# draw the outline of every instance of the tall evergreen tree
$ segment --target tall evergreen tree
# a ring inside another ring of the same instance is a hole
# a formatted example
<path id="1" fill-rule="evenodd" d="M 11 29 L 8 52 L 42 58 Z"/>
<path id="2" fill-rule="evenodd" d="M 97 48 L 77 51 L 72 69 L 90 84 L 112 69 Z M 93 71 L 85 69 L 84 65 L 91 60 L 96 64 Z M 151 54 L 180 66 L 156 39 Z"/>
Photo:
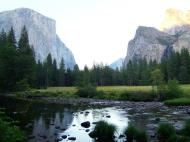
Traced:
<path id="1" fill-rule="evenodd" d="M 180 66 L 180 62 L 179 53 L 172 52 L 172 53 L 169 58 L 167 64 L 167 69 L 168 73 L 167 71 L 168 79 L 168 80 L 177 79 L 178 79 L 178 75 Z"/>
<path id="2" fill-rule="evenodd" d="M 35 57 L 33 49 L 29 44 L 28 34 L 25 26 L 24 26 L 21 32 L 20 38 L 18 42 L 18 49 L 19 63 L 18 67 L 19 69 L 18 76 L 20 81 L 25 80 L 26 80 L 26 84 L 27 82 L 31 87 L 34 83 L 36 62 L 35 61 Z"/>
<path id="3" fill-rule="evenodd" d="M 36 68 L 36 87 L 39 88 L 43 88 L 45 84 L 44 85 L 45 79 L 43 76 L 43 65 L 38 59 L 38 62 Z"/>
<path id="4" fill-rule="evenodd" d="M 85 64 L 83 74 L 83 84 L 86 85 L 91 84 L 90 81 L 90 72 L 87 66 Z"/>
<path id="5" fill-rule="evenodd" d="M 4 31 L 3 29 L 0 34 L 0 49 L 6 46 L 7 36 L 5 32 Z"/>
<path id="6" fill-rule="evenodd" d="M 64 86 L 65 84 L 65 69 L 64 60 L 62 57 L 59 70 L 59 78 L 58 76 L 59 82 L 59 86 Z"/>
<path id="7" fill-rule="evenodd" d="M 181 83 L 189 83 L 190 79 L 190 57 L 189 52 L 188 50 L 184 48 L 184 49 L 181 50 L 180 59 L 180 66 L 179 75 L 179 79 Z"/>
<path id="8" fill-rule="evenodd" d="M 0 50 L 1 50 L 0 55 L 0 90 L 4 91 L 4 90 L 8 91 L 12 91 L 15 90 L 16 86 L 17 76 L 16 72 L 17 62 L 17 58 L 15 37 L 13 29 L 12 29 L 8 32 L 7 36 L 2 31 L 1 38 L 1 46 L 2 46 Z M 4 37 L 5 35 L 6 37 Z M 5 40 L 6 38 L 6 42 Z"/>
<path id="9" fill-rule="evenodd" d="M 52 71 L 52 86 L 58 86 L 58 79 L 59 75 L 58 72 L 59 74 L 57 67 L 57 63 L 55 59 L 53 60 Z"/>
<path id="10" fill-rule="evenodd" d="M 51 54 L 48 54 L 45 65 L 47 70 L 47 80 L 46 78 L 47 82 L 47 86 L 52 86 L 53 82 L 51 81 L 53 80 L 52 77 L 53 79 L 52 73 L 53 75 L 52 71 L 53 73 L 53 64 Z"/>

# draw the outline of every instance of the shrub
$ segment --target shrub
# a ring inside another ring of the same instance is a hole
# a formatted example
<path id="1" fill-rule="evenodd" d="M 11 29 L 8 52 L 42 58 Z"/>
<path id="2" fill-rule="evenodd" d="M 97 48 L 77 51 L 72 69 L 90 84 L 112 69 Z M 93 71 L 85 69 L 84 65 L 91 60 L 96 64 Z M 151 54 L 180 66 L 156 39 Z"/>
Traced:
<path id="1" fill-rule="evenodd" d="M 0 136 L 0 138 L 1 142 L 25 142 L 26 140 L 26 139 L 23 133 L 15 126 L 10 126 L 10 124 L 6 122 L 4 122 L 4 121 L 0 119 L 0 133 L 1 131 Z"/>
<path id="2" fill-rule="evenodd" d="M 138 130 L 136 136 L 135 134 L 135 138 L 136 142 L 148 142 L 148 138 L 146 133 L 143 129 L 143 131 Z"/>
<path id="3" fill-rule="evenodd" d="M 190 137 L 190 119 L 186 120 L 184 128 L 182 131 L 182 133 L 186 136 Z"/>
<path id="4" fill-rule="evenodd" d="M 91 85 L 87 85 L 83 87 L 78 87 L 78 91 L 76 93 L 79 97 L 88 98 L 93 98 L 97 93 L 96 87 Z"/>
<path id="5" fill-rule="evenodd" d="M 160 124 L 158 128 L 157 129 L 157 137 L 159 141 L 163 142 L 167 142 L 171 137 L 175 137 L 176 133 L 176 132 L 173 126 L 169 124 L 165 123 L 164 124 Z"/>
<path id="6" fill-rule="evenodd" d="M 126 129 L 124 133 L 127 139 L 127 142 L 133 142 L 134 139 L 137 132 L 136 128 L 134 126 L 130 125 L 126 128 Z"/>
<path id="7" fill-rule="evenodd" d="M 183 94 L 182 89 L 181 89 L 177 80 L 169 80 L 167 86 L 166 100 L 167 99 L 178 98 L 179 96 Z"/>
<path id="8" fill-rule="evenodd" d="M 188 137 L 176 135 L 172 135 L 172 137 L 171 135 L 167 141 L 168 142 L 189 142 L 190 140 Z"/>
<path id="9" fill-rule="evenodd" d="M 134 126 L 130 125 L 129 125 L 124 132 L 125 135 L 127 139 L 127 142 L 133 142 L 135 140 L 137 142 L 147 142 L 148 140 L 146 132 L 143 130 L 144 131 L 136 129 Z"/>
<path id="10" fill-rule="evenodd" d="M 26 138 L 23 132 L 19 130 L 20 129 L 12 124 L 16 123 L 12 121 L 11 118 L 7 117 L 5 113 L 1 111 L 0 112 L 0 142 L 25 142 L 26 140 Z"/>
<path id="11" fill-rule="evenodd" d="M 21 80 L 17 82 L 16 83 L 16 91 L 23 91 L 31 89 L 30 88 L 29 84 L 28 83 L 27 79 L 22 79 L 24 80 Z"/>
<path id="12" fill-rule="evenodd" d="M 101 142 L 110 141 L 108 142 L 113 142 L 114 140 L 114 135 L 116 131 L 116 126 L 112 124 L 110 124 L 104 121 L 99 121 L 96 125 L 94 129 L 89 135 L 90 137 L 94 138 L 99 141 Z"/>

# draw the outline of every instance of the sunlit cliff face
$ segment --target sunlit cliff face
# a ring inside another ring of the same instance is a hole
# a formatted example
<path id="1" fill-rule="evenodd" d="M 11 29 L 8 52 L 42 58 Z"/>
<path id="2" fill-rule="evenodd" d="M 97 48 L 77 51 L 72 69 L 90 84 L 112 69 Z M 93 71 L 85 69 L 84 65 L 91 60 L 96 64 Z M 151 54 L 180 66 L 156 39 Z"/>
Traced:
<path id="1" fill-rule="evenodd" d="M 161 24 L 160 28 L 161 30 L 165 30 L 171 28 L 175 26 L 186 25 L 190 25 L 190 10 L 188 11 L 184 11 L 173 9 L 170 9 L 166 10 L 164 19 L 162 23 Z"/>

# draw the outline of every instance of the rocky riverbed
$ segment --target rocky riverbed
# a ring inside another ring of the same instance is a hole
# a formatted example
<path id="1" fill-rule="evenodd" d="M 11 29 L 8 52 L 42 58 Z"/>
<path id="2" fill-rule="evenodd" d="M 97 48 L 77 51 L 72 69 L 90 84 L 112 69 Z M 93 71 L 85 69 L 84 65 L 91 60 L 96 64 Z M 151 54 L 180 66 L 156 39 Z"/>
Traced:
<path id="1" fill-rule="evenodd" d="M 150 141 L 155 142 L 156 140 L 156 130 L 157 126 L 161 123 L 169 123 L 173 125 L 176 129 L 178 131 L 182 129 L 186 119 L 190 119 L 190 106 L 184 106 L 170 107 L 165 105 L 161 102 L 140 102 L 118 101 L 103 100 L 87 99 L 68 99 L 49 97 L 41 97 L 40 99 L 34 98 L 26 99 L 29 100 L 41 100 L 48 103 L 37 104 L 31 103 L 36 101 L 27 102 L 22 100 L 22 102 L 8 99 L 3 99 L 0 104 L 4 107 L 10 110 L 9 114 L 11 114 L 13 118 L 18 118 L 18 120 L 22 122 L 21 125 L 28 134 L 29 142 L 42 141 L 56 141 L 54 140 L 60 138 L 64 141 L 68 141 L 71 137 L 75 137 L 77 142 L 92 142 L 93 140 L 89 138 L 88 133 L 90 133 L 95 125 L 95 121 L 104 120 L 114 124 L 118 127 L 119 131 L 117 137 L 117 142 L 124 142 L 119 137 L 123 130 L 130 123 L 134 124 L 138 128 L 146 130 Z M 88 128 L 83 128 L 83 122 L 88 122 Z"/>
<path id="2" fill-rule="evenodd" d="M 164 103 L 160 102 L 140 102 L 120 101 L 106 100 L 86 99 L 78 99 L 48 98 L 42 98 L 42 100 L 44 100 L 50 103 L 60 104 L 76 106 L 81 105 L 87 106 L 87 108 L 90 108 L 95 106 L 106 107 L 113 107 L 118 109 L 122 109 L 122 111 L 124 111 L 128 114 L 127 116 L 130 121 L 130 123 L 132 123 L 141 129 L 141 128 L 146 130 L 149 137 L 150 141 L 156 141 L 156 129 L 159 123 L 169 123 L 173 125 L 177 131 L 179 131 L 183 128 L 185 119 L 190 119 L 190 106 L 166 106 Z M 111 116 L 112 118 L 112 114 L 108 114 L 110 118 Z"/>

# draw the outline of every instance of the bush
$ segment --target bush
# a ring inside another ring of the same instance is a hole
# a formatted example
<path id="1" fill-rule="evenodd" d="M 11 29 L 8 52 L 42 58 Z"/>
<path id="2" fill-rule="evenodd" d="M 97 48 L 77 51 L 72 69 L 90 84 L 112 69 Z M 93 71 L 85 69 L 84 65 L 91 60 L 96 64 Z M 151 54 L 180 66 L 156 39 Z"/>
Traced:
<path id="1" fill-rule="evenodd" d="M 126 129 L 124 133 L 127 139 L 127 142 L 133 142 L 134 139 L 136 134 L 137 134 L 137 131 L 135 127 L 131 125 L 129 125 Z"/>
<path id="2" fill-rule="evenodd" d="M 148 142 L 148 138 L 146 133 L 147 132 L 138 130 L 136 136 L 135 134 L 135 138 L 136 142 Z"/>
<path id="3" fill-rule="evenodd" d="M 31 89 L 30 88 L 29 84 L 28 83 L 27 79 L 24 79 L 18 82 L 16 82 L 16 91 L 23 91 Z"/>
<path id="4" fill-rule="evenodd" d="M 20 129 L 12 124 L 16 123 L 12 121 L 11 118 L 7 117 L 4 112 L 0 111 L 0 142 L 25 142 L 26 140 L 26 138 L 23 132 L 19 130 Z"/>
<path id="5" fill-rule="evenodd" d="M 107 141 L 112 142 L 114 141 L 114 135 L 116 131 L 116 126 L 112 124 L 110 124 L 104 121 L 99 121 L 96 125 L 94 129 L 89 135 L 91 137 L 101 142 L 106 142 L 104 141 L 109 142 Z"/>
<path id="6" fill-rule="evenodd" d="M 166 141 L 169 142 L 190 142 L 190 139 L 188 137 L 176 135 L 172 135 L 174 136 L 170 136 L 170 138 Z"/>
<path id="7" fill-rule="evenodd" d="M 141 130 L 136 129 L 134 126 L 130 125 L 126 128 L 126 129 L 124 133 L 127 139 L 127 142 L 133 142 L 135 140 L 137 142 L 147 142 L 148 140 L 146 132 Z"/>
<path id="8" fill-rule="evenodd" d="M 93 98 L 97 93 L 96 87 L 91 85 L 89 85 L 82 87 L 78 87 L 78 91 L 76 93 L 79 97 L 88 98 Z"/>
<path id="9" fill-rule="evenodd" d="M 182 132 L 185 136 L 190 137 L 190 119 L 186 120 L 184 128 L 182 131 Z"/>
<path id="10" fill-rule="evenodd" d="M 167 88 L 166 99 L 168 99 L 176 98 L 181 97 L 179 96 L 183 94 L 182 89 L 181 89 L 177 80 L 169 80 L 167 86 Z"/>
<path id="11" fill-rule="evenodd" d="M 0 138 L 1 142 L 25 142 L 26 140 L 26 139 L 23 133 L 15 126 L 9 126 L 11 125 L 7 122 L 4 122 L 4 121 L 0 119 L 0 133 L 1 131 L 0 136 Z"/>
<path id="12" fill-rule="evenodd" d="M 176 132 L 173 126 L 169 124 L 165 123 L 164 124 L 160 124 L 158 128 L 157 129 L 157 136 L 158 140 L 162 142 L 166 142 L 170 139 L 172 138 L 170 137 L 175 137 L 176 133 Z"/>

